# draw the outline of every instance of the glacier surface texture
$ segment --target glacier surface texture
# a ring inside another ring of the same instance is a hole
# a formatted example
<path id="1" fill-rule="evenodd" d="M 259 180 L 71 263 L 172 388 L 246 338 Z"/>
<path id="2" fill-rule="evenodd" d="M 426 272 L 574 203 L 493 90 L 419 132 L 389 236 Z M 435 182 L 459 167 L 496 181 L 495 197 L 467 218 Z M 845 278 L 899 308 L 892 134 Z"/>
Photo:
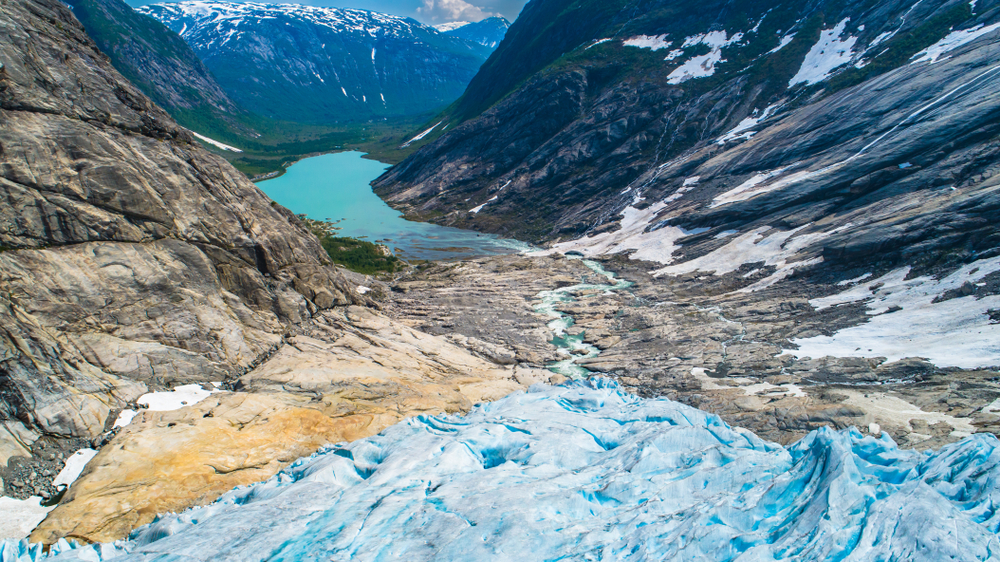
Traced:
<path id="1" fill-rule="evenodd" d="M 1000 500 L 1000 454 L 996 437 L 980 433 L 931 453 L 898 449 L 887 435 L 879 439 L 851 430 L 818 429 L 788 449 L 727 425 L 718 417 L 666 399 L 641 399 L 601 379 L 554 387 L 542 385 L 478 407 L 465 416 L 415 417 L 368 439 L 329 447 L 296 463 L 265 483 L 233 490 L 212 505 L 167 516 L 134 532 L 129 541 L 69 549 L 65 543 L 55 547 L 49 560 L 407 560 L 518 560 L 812 560 L 1000 560 L 997 505 Z M 0 561 L 42 558 L 40 549 L 11 541 L 2 546 Z"/>

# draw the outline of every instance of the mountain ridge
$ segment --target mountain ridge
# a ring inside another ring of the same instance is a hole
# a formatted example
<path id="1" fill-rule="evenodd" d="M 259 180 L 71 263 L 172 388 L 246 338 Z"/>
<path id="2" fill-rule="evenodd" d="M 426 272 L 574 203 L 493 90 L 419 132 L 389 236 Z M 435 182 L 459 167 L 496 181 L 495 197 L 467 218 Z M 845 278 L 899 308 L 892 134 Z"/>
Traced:
<path id="1" fill-rule="evenodd" d="M 159 20 L 186 40 L 226 90 L 244 108 L 270 118 L 313 123 L 359 122 L 438 110 L 458 97 L 490 51 L 478 43 L 447 35 L 411 19 L 362 10 L 273 4 L 218 2 L 181 2 L 143 6 L 136 10 Z"/>
<path id="2" fill-rule="evenodd" d="M 502 41 L 511 23 L 501 16 L 493 16 L 476 22 L 456 22 L 433 26 L 443 33 L 478 43 L 490 49 L 496 49 Z M 462 25 L 453 25 L 457 23 Z"/>

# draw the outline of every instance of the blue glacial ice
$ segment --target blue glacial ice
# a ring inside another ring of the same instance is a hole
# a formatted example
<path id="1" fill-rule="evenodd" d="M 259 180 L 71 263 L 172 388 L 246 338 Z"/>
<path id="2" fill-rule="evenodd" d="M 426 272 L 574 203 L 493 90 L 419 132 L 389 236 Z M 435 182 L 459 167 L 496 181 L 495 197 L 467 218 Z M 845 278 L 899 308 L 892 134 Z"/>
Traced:
<path id="1" fill-rule="evenodd" d="M 979 434 L 929 453 L 898 449 L 887 435 L 879 439 L 851 430 L 818 429 L 788 449 L 726 424 L 716 416 L 666 399 L 642 399 L 624 392 L 616 384 L 600 379 L 554 387 L 541 385 L 476 408 L 465 416 L 418 417 L 402 422 L 369 439 L 329 447 L 294 464 L 267 482 L 231 491 L 212 505 L 162 517 L 118 544 L 54 550 L 54 560 L 336 560 L 477 561 L 592 560 L 807 561 L 999 560 L 1000 451 L 995 436 Z M 2 562 L 39 559 L 23 543 L 6 543 L 0 552 Z"/>

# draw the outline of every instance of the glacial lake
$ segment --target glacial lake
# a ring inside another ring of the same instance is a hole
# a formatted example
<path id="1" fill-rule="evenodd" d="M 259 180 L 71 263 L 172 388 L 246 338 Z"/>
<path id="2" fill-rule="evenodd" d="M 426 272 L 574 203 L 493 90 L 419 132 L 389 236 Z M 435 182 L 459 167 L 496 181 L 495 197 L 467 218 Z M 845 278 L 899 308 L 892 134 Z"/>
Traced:
<path id="1" fill-rule="evenodd" d="M 391 208 L 372 191 L 370 183 L 387 169 L 390 165 L 363 158 L 361 152 L 352 151 L 317 156 L 302 160 L 290 166 L 282 176 L 255 184 L 267 195 L 296 214 L 304 214 L 312 219 L 333 222 L 340 228 L 337 235 L 383 243 L 392 248 L 396 255 L 405 259 L 444 260 L 480 256 L 515 253 L 531 248 L 528 244 L 518 241 L 461 229 L 405 220 L 398 211 Z"/>

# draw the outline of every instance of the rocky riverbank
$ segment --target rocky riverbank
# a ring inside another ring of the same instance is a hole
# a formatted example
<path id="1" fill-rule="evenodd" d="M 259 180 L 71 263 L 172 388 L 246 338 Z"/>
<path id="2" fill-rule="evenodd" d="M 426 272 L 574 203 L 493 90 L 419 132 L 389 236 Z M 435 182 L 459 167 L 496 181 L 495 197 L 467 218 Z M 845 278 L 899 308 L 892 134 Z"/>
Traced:
<path id="1" fill-rule="evenodd" d="M 824 285 L 817 280 L 794 276 L 757 293 L 734 290 L 747 282 L 743 271 L 726 276 L 700 275 L 660 278 L 650 275 L 650 265 L 620 257 L 603 260 L 601 265 L 634 284 L 619 291 L 595 291 L 556 306 L 575 320 L 567 331 L 603 350 L 598 356 L 578 358 L 576 363 L 595 373 L 607 373 L 641 396 L 663 395 L 722 416 L 729 423 L 752 430 L 760 436 L 786 444 L 821 426 L 856 427 L 873 435 L 885 431 L 904 447 L 932 448 L 976 432 L 1000 430 L 1000 410 L 991 406 L 1000 395 L 996 370 L 939 367 L 922 358 L 795 357 L 795 341 L 830 333 L 869 321 L 861 302 L 818 310 L 809 301 L 825 291 L 843 290 L 844 286 Z M 552 330 L 545 326 L 551 319 L 534 311 L 540 291 L 594 280 L 597 275 L 579 260 L 557 256 L 505 256 L 427 267 L 396 283 L 389 311 L 406 324 L 457 339 L 466 338 L 484 349 L 500 348 L 512 360 L 531 368 L 543 368 L 565 358 L 554 351 Z"/>

